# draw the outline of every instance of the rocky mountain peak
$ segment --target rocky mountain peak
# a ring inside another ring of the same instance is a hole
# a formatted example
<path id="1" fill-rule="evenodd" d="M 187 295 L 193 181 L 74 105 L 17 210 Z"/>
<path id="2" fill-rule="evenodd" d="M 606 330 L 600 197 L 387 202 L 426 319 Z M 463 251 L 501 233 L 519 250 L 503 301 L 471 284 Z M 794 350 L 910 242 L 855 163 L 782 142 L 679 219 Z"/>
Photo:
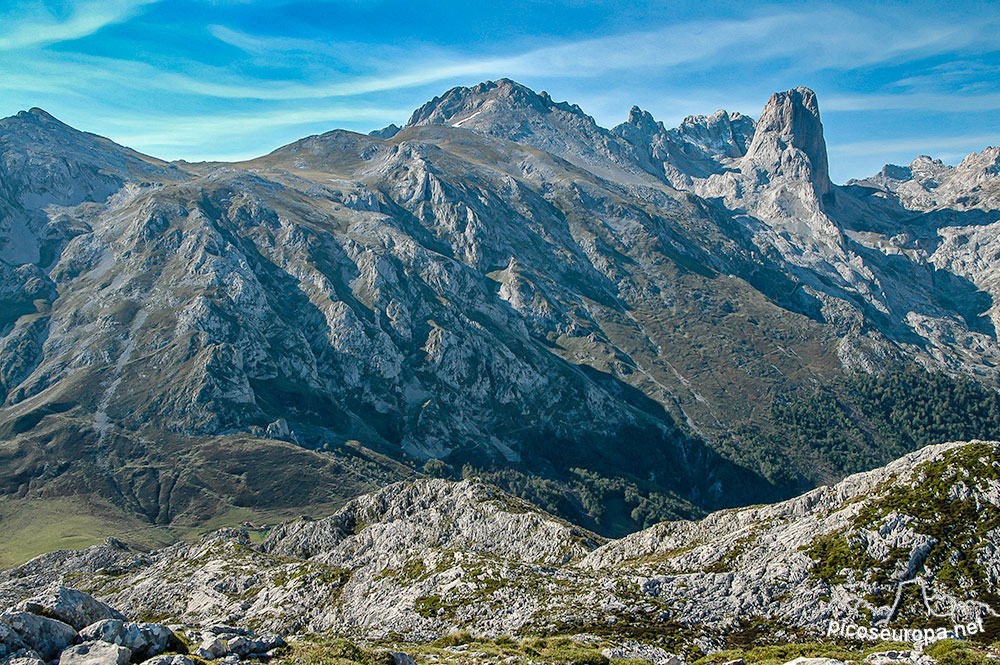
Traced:
<path id="1" fill-rule="evenodd" d="M 470 88 L 457 87 L 432 100 L 414 112 L 406 126 L 440 125 L 454 127 L 528 145 L 550 153 L 601 176 L 616 179 L 636 180 L 642 169 L 622 153 L 623 149 L 611 132 L 600 126 L 576 104 L 555 101 L 545 91 L 537 93 L 523 85 L 507 78 L 494 81 L 486 81 Z"/>
<path id="2" fill-rule="evenodd" d="M 368 133 L 371 136 L 382 139 L 389 139 L 396 135 L 401 129 L 398 125 L 392 123 L 387 126 L 380 129 L 374 130 Z"/>
<path id="3" fill-rule="evenodd" d="M 414 111 L 406 126 L 437 124 L 462 126 L 484 111 L 492 109 L 514 117 L 532 113 L 547 113 L 558 110 L 586 117 L 580 107 L 574 104 L 556 102 L 545 92 L 537 93 L 523 85 L 512 80 L 504 78 L 494 81 L 486 81 L 471 87 L 456 87 L 433 99 Z"/>
<path id="4" fill-rule="evenodd" d="M 903 166 L 892 164 L 886 164 L 878 175 L 884 178 L 890 178 L 896 180 L 907 180 L 912 178 L 912 172 L 909 166 Z"/>
<path id="5" fill-rule="evenodd" d="M 22 119 L 34 119 L 42 121 L 58 123 L 58 124 L 66 126 L 64 124 L 42 108 L 37 107 L 33 107 L 28 110 L 19 112 L 16 116 Z"/>
<path id="6" fill-rule="evenodd" d="M 693 115 L 686 117 L 674 131 L 677 136 L 700 147 L 711 155 L 736 158 L 744 156 L 755 132 L 755 124 L 752 119 L 737 112 L 730 113 L 724 110 L 719 110 L 709 116 Z"/>
<path id="7" fill-rule="evenodd" d="M 928 155 L 919 155 L 906 166 L 887 164 L 878 174 L 862 180 L 850 181 L 849 185 L 859 184 L 889 192 L 898 197 L 903 206 L 909 209 L 927 211 L 943 206 L 966 208 L 979 208 L 985 211 L 996 210 L 1000 205 L 1000 184 L 1000 147 L 988 147 L 982 151 L 970 153 L 959 164 L 952 166 Z"/>
<path id="8" fill-rule="evenodd" d="M 661 122 L 656 121 L 650 112 L 644 110 L 637 106 L 633 106 L 630 111 L 628 118 L 627 123 L 634 126 L 641 131 L 652 134 L 658 131 L 665 131 Z"/>
<path id="9" fill-rule="evenodd" d="M 40 139 L 44 141 L 51 138 L 55 135 L 68 134 L 83 134 L 62 122 L 41 108 L 34 107 L 26 111 L 21 111 L 14 115 L 0 120 L 0 134 L 14 138 L 20 136 L 29 136 L 36 140 Z"/>
<path id="10" fill-rule="evenodd" d="M 820 196 L 833 190 L 829 177 L 827 153 L 816 95 L 810 88 L 798 87 L 788 91 L 774 93 L 766 105 L 756 125 L 754 137 L 747 151 L 746 160 L 770 176 L 782 175 L 797 179 L 809 179 Z"/>
<path id="11" fill-rule="evenodd" d="M 972 153 L 966 156 L 957 166 L 958 169 L 965 169 L 977 172 L 982 175 L 991 177 L 995 177 L 1000 174 L 1000 147 L 990 146 L 978 153 Z"/>

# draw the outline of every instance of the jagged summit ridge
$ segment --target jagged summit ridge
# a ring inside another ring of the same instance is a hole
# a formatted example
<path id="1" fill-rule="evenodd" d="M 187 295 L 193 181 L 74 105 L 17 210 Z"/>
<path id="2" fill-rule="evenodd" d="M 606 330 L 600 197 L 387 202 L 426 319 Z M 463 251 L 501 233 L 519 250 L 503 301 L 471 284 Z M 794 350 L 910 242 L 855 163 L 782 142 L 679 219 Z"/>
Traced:
<path id="1" fill-rule="evenodd" d="M 724 110 L 719 110 L 709 116 L 699 115 L 687 116 L 674 131 L 678 136 L 701 146 L 711 154 L 731 158 L 739 158 L 744 156 L 754 134 L 756 124 L 753 119 L 738 112 L 731 112 Z"/>
<path id="2" fill-rule="evenodd" d="M 877 174 L 866 179 L 849 181 L 848 186 L 873 187 L 890 193 L 899 198 L 902 205 L 909 209 L 927 211 L 943 207 L 977 208 L 985 211 L 1000 208 L 1000 188 L 996 184 L 1000 174 L 1000 147 L 989 146 L 980 152 L 971 153 L 955 166 L 946 165 L 941 160 L 925 155 L 918 156 L 907 166 L 888 164 Z"/>
<path id="3" fill-rule="evenodd" d="M 405 126 L 414 126 L 426 124 L 449 124 L 461 126 L 470 120 L 472 115 L 494 106 L 500 106 L 506 111 L 514 113 L 518 110 L 531 110 L 542 113 L 546 113 L 557 110 L 581 116 L 586 116 L 578 105 L 555 101 L 544 91 L 537 93 L 523 85 L 512 80 L 503 78 L 495 81 L 486 81 L 471 87 L 456 87 L 439 96 L 434 98 L 414 111 Z"/>

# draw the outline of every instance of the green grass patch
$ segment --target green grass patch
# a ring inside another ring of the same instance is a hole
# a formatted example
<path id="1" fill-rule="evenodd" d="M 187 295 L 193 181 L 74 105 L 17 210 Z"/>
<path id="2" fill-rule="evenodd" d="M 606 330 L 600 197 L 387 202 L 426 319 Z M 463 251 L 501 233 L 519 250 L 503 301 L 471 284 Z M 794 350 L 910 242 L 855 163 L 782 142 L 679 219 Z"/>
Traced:
<path id="1" fill-rule="evenodd" d="M 62 549 L 81 549 L 104 542 L 109 537 L 124 539 L 140 547 L 161 547 L 174 541 L 174 537 L 164 529 L 147 525 L 109 506 L 95 505 L 74 498 L 22 499 L 0 499 L 0 533 L 4 534 L 0 542 L 0 569 L 19 565 L 41 554 Z"/>

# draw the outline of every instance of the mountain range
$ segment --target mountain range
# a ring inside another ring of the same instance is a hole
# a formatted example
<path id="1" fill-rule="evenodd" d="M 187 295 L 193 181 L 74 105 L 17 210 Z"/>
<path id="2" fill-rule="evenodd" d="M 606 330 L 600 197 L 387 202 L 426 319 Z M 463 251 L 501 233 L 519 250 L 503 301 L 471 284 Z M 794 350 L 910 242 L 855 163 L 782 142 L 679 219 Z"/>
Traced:
<path id="1" fill-rule="evenodd" d="M 364 135 L 339 130 L 308 137 L 253 160 L 236 163 L 164 162 L 67 126 L 38 108 L 0 121 L 0 528 L 30 544 L 0 553 L 8 563 L 56 546 L 127 532 L 138 545 L 162 545 L 214 526 L 332 512 L 348 499 L 400 480 L 476 475 L 604 536 L 620 536 L 668 518 L 698 518 L 713 510 L 781 499 L 945 440 L 1000 437 L 997 339 L 1000 239 L 1000 148 L 987 148 L 952 167 L 926 157 L 841 186 L 831 183 L 818 101 L 807 87 L 775 93 L 756 120 L 733 111 L 690 117 L 671 130 L 637 107 L 617 128 L 602 128 L 581 109 L 506 79 L 450 90 L 415 111 L 407 124 Z"/>

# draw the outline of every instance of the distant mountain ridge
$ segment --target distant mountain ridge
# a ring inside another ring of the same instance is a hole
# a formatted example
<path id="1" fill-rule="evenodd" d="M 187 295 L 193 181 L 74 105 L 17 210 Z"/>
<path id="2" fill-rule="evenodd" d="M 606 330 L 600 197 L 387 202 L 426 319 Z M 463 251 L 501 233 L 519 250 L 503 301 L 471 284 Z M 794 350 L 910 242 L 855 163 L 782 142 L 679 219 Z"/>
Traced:
<path id="1" fill-rule="evenodd" d="M 996 330 L 997 149 L 990 148 L 953 167 L 923 161 L 840 187 L 831 183 L 817 97 L 805 87 L 774 94 L 757 121 L 730 111 L 692 117 L 670 130 L 638 108 L 616 129 L 602 128 L 579 108 L 505 79 L 449 91 L 416 110 L 407 125 L 366 136 L 338 130 L 303 139 L 257 159 L 234 164 L 168 164 L 73 129 L 37 109 L 0 121 L 0 438 L 0 492 L 12 503 L 82 497 L 102 507 L 88 512 L 169 538 L 214 520 L 289 516 L 306 509 L 324 514 L 356 494 L 413 476 L 478 473 L 589 528 L 617 536 L 662 519 L 777 499 L 955 434 L 974 409 L 987 424 L 1000 355 Z M 889 389 L 877 382 L 913 366 L 946 373 L 954 424 L 894 438 L 882 423 L 917 405 L 872 406 Z M 856 372 L 874 377 L 872 386 L 844 388 Z"/>

